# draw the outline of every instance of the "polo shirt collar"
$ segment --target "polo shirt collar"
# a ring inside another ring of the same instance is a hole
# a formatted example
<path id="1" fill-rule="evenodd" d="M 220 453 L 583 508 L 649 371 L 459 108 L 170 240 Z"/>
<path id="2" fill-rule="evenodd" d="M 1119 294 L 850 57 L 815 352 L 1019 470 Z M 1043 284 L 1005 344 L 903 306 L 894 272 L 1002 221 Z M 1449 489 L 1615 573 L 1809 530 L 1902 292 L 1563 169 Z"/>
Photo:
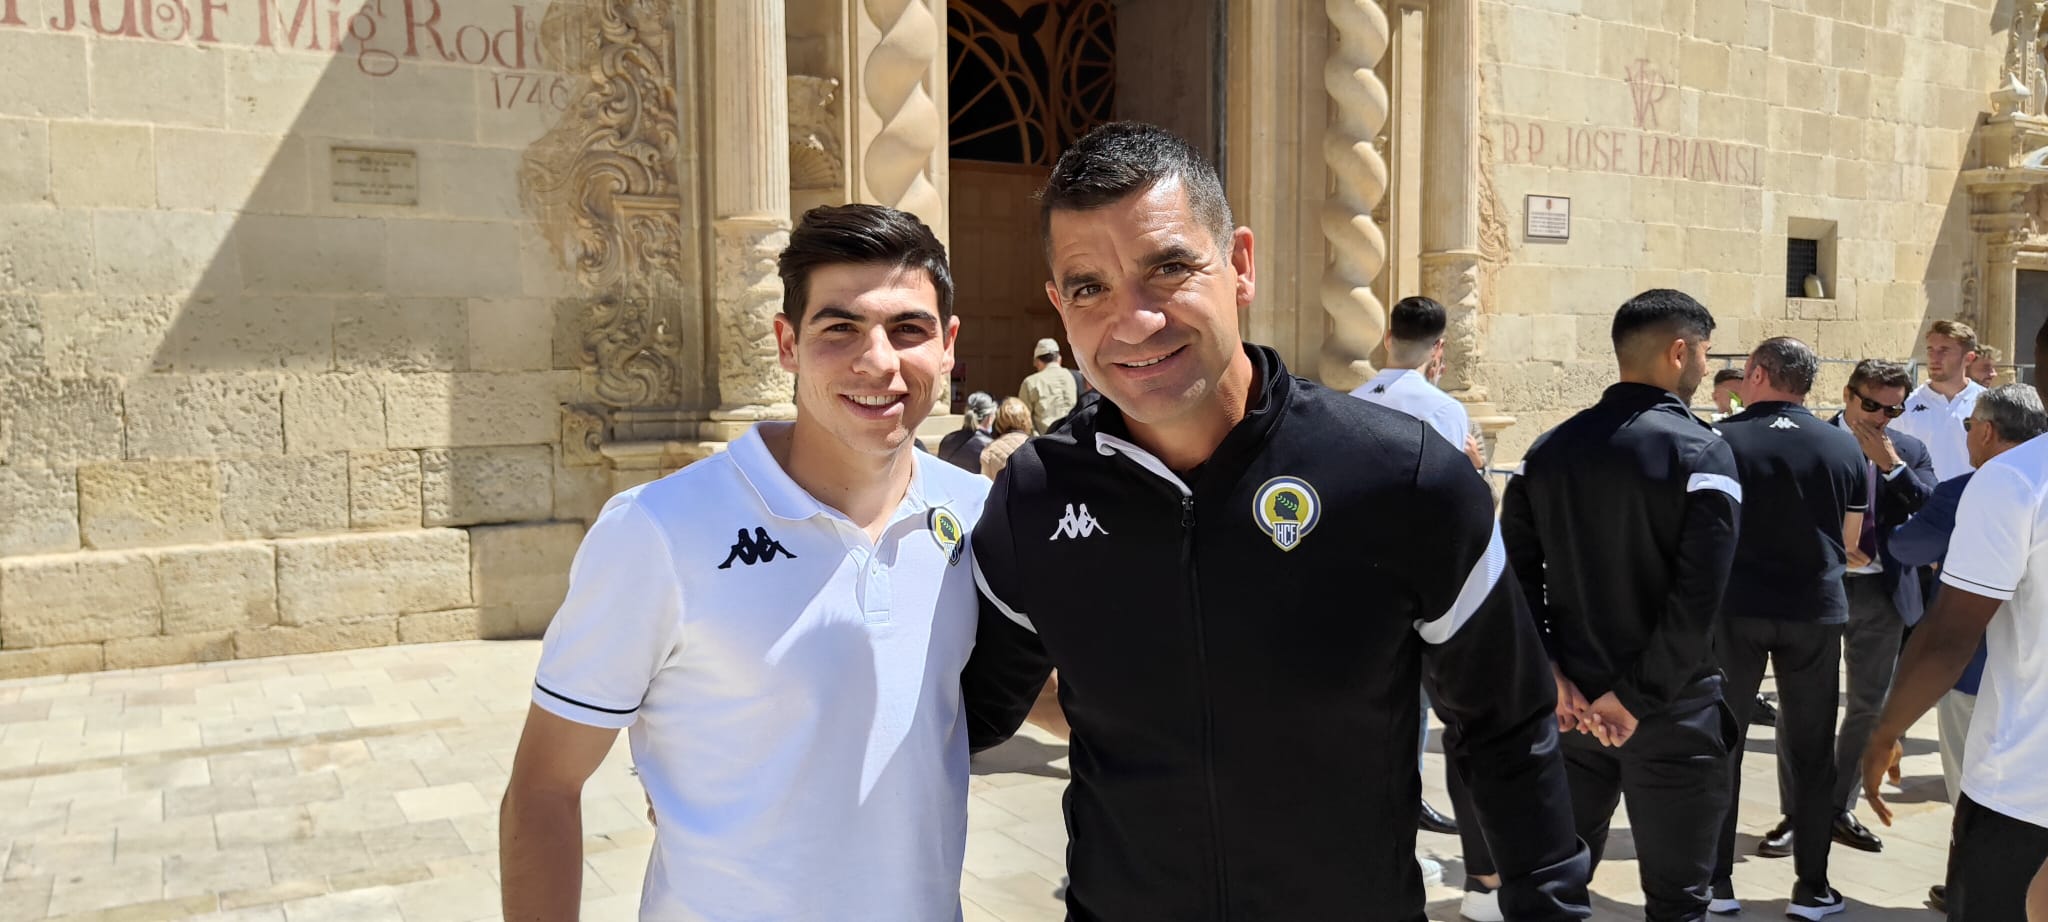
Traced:
<path id="1" fill-rule="evenodd" d="M 760 422 L 728 446 L 727 453 L 736 467 L 771 515 L 785 520 L 800 521 L 822 515 L 844 519 L 843 514 L 820 503 L 792 479 L 772 455 L 760 433 L 767 428 L 785 430 L 795 424 L 787 422 Z M 952 498 L 948 496 L 927 497 L 924 465 L 928 460 L 913 448 L 913 473 L 905 496 L 894 519 L 913 513 L 922 513 L 933 505 L 948 505 Z"/>

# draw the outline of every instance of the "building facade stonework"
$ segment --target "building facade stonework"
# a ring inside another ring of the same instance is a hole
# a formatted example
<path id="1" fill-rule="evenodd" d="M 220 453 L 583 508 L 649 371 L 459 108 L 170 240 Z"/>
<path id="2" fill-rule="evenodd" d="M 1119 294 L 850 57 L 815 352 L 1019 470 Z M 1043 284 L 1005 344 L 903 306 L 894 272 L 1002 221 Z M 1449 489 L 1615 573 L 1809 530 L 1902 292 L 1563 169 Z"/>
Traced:
<path id="1" fill-rule="evenodd" d="M 1031 342 L 1060 330 L 1042 294 L 1033 189 L 1063 142 L 1108 117 L 1144 118 L 1179 130 L 1219 161 L 1240 221 L 1256 231 L 1260 292 L 1243 325 L 1298 370 L 1343 387 L 1373 371 L 1388 303 L 1422 292 L 1451 307 L 1449 389 L 1469 402 L 1504 461 L 1613 380 L 1606 325 L 1616 304 L 1650 286 L 1691 291 L 1721 317 L 1721 350 L 1788 333 L 1837 358 L 1908 357 L 1929 320 L 1962 315 L 2008 352 L 2048 315 L 2042 3 L 1921 0 L 1233 0 L 1207 5 L 1164 0 L 0 0 L 0 676 L 132 667 L 406 642 L 536 635 L 552 615 L 583 528 L 610 494 L 714 453 L 753 422 L 793 412 L 769 326 L 783 296 L 772 258 L 806 207 L 874 201 L 915 211 L 951 243 L 961 278 L 962 388 L 1014 394 Z M 1814 274 L 1820 298 L 1787 279 Z"/>

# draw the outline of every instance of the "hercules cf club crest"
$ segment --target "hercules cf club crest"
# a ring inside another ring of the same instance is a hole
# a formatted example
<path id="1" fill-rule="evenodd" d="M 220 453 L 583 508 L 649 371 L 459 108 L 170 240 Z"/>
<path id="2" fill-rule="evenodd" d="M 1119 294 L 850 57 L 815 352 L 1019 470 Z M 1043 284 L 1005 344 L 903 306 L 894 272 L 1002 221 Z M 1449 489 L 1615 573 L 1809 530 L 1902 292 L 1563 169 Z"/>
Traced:
<path id="1" fill-rule="evenodd" d="M 1253 511 L 1256 524 L 1282 551 L 1291 551 L 1314 529 L 1320 518 L 1320 502 L 1313 488 L 1305 480 L 1290 476 L 1280 476 L 1267 481 L 1255 494 Z"/>
<path id="2" fill-rule="evenodd" d="M 928 527 L 935 541 L 947 556 L 949 566 L 957 565 L 966 548 L 966 535 L 960 522 L 950 511 L 943 508 L 933 507 L 928 514 Z"/>

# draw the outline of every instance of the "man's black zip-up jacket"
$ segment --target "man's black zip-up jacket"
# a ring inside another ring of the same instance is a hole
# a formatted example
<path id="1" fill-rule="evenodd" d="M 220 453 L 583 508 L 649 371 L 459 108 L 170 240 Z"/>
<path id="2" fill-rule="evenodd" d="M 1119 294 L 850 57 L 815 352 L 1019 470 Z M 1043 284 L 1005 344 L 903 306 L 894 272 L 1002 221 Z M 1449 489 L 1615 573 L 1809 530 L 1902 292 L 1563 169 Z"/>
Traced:
<path id="1" fill-rule="evenodd" d="M 1513 568 L 1544 632 L 1553 658 L 1589 701 L 1611 691 L 1638 721 L 1675 709 L 1708 704 L 1719 699 L 1720 675 L 1711 647 L 1714 621 L 1720 609 L 1736 546 L 1741 487 L 1731 447 L 1673 394 L 1653 386 L 1621 382 L 1609 388 L 1598 403 L 1536 439 L 1506 489 L 1500 522 Z"/>
<path id="2" fill-rule="evenodd" d="M 1450 763 L 1469 780 L 1478 817 L 1504 878 L 1501 905 L 1510 919 L 1586 918 L 1589 855 L 1574 835 L 1554 716 L 1554 687 L 1536 627 L 1509 578 L 1488 489 L 1463 455 L 1417 419 L 1290 376 L 1272 351 L 1248 345 L 1257 376 L 1251 411 L 1197 470 L 1177 473 L 1134 444 L 1115 405 L 1089 400 L 1063 425 L 1019 449 L 995 484 L 971 543 L 984 600 L 978 638 L 963 679 L 972 743 L 978 751 L 1013 735 L 1053 666 L 1060 670 L 1059 698 L 1072 728 L 1067 909 L 1076 922 L 1239 920 L 1423 920 L 1425 891 L 1416 865 L 1418 684 L 1428 669 L 1438 710 L 1461 729 Z"/>

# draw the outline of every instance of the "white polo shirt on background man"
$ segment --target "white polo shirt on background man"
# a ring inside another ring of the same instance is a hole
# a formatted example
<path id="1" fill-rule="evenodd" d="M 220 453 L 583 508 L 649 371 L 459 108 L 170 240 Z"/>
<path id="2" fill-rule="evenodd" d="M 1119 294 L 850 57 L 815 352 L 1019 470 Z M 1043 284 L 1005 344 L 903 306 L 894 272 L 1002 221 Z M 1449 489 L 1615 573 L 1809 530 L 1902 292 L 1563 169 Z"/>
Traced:
<path id="1" fill-rule="evenodd" d="M 1905 411 L 1890 427 L 1919 438 L 1929 449 L 1937 480 L 1945 481 L 1972 471 L 1963 422 L 1973 414 L 1976 399 L 1986 388 L 1970 379 L 1953 400 L 1936 391 L 1930 383 L 1923 383 L 1909 394 L 1905 402 Z"/>
<path id="2" fill-rule="evenodd" d="M 1962 791 L 1984 808 L 2039 827 L 2048 828 L 2048 785 L 2043 780 L 2048 761 L 2048 438 L 2037 438 L 1997 456 L 1976 473 L 1963 494 L 1941 581 L 1969 593 L 2004 601 L 1986 627 L 1988 656 L 1965 748 Z"/>
<path id="3" fill-rule="evenodd" d="M 1350 393 L 1352 396 L 1383 405 L 1421 419 L 1462 452 L 1465 448 L 1466 440 L 1471 434 L 1468 414 L 1463 404 L 1433 384 L 1419 371 L 1411 369 L 1386 369 Z"/>
<path id="4" fill-rule="evenodd" d="M 976 636 L 977 596 L 966 538 L 979 517 L 988 481 L 919 452 L 906 496 L 879 541 L 802 490 L 776 461 L 755 427 L 720 454 L 613 498 L 593 525 L 572 566 L 569 595 L 547 631 L 532 701 L 554 715 L 589 726 L 628 730 L 632 754 L 659 821 L 640 914 L 647 919 L 957 919 L 966 826 L 968 754 L 959 678 Z"/>

